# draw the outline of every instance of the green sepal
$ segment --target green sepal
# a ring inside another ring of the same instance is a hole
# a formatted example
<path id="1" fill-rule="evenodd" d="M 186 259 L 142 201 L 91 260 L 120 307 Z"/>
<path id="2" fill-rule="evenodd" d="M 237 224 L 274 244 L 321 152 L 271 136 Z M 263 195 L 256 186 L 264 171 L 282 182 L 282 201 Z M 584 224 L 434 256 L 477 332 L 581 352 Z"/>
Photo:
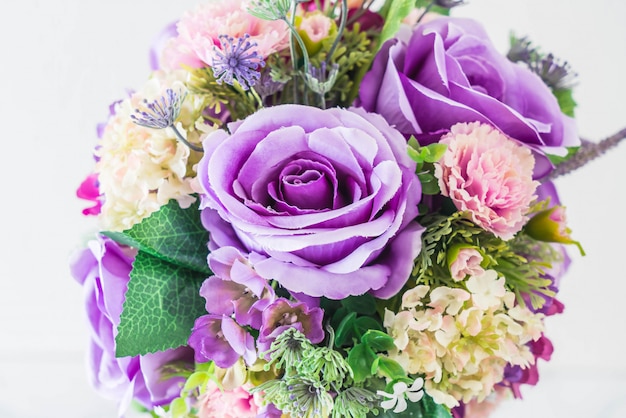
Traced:
<path id="1" fill-rule="evenodd" d="M 131 273 L 116 338 L 116 356 L 120 357 L 141 355 L 166 350 L 187 344 L 195 319 L 206 313 L 203 300 L 198 291 L 207 274 L 176 265 L 141 251 L 136 256 Z"/>
<path id="2" fill-rule="evenodd" d="M 153 256 L 171 263 L 204 273 L 208 275 L 210 271 L 207 264 L 207 257 L 208 253 L 207 244 L 209 237 L 207 230 L 203 227 L 200 218 L 200 213 L 197 202 L 187 209 L 181 209 L 176 200 L 170 200 L 170 202 L 131 228 L 122 232 L 114 232 L 108 231 L 102 233 L 118 243 L 134 247 Z"/>

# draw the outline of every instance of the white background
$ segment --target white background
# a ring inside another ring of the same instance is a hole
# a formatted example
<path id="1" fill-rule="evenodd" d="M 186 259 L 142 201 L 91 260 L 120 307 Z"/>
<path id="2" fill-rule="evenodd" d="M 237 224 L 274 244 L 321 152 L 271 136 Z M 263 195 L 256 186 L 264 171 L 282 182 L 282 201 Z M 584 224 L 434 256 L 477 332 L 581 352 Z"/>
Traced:
<path id="1" fill-rule="evenodd" d="M 96 140 L 95 124 L 106 119 L 109 103 L 125 95 L 125 90 L 139 87 L 148 75 L 148 49 L 157 31 L 197 3 L 192 0 L 131 0 L 33 0 L 27 1 L 3 0 L 0 10 L 0 118 L 1 126 L 0 227 L 0 417 L 40 418 L 53 417 L 81 418 L 115 417 L 116 406 L 94 394 L 86 382 L 83 364 L 87 335 L 81 289 L 70 277 L 67 262 L 70 253 L 86 239 L 95 227 L 93 220 L 83 218 L 79 211 L 85 206 L 74 197 L 74 190 L 92 167 L 91 152 Z M 507 403 L 497 417 L 626 417 L 625 295 L 626 189 L 626 143 L 615 151 L 580 171 L 557 181 L 563 202 L 568 206 L 570 226 L 589 254 L 584 258 L 571 251 L 574 261 L 570 272 L 563 281 L 560 298 L 566 305 L 565 313 L 548 321 L 548 334 L 556 345 L 552 362 L 540 365 L 540 385 L 525 391 L 525 401 Z M 506 50 L 510 30 L 535 40 L 542 48 L 568 60 L 579 73 L 577 93 L 579 130 L 583 137 L 596 140 L 626 127 L 626 3 L 622 0 L 471 0 L 471 4 L 458 8 L 454 14 L 481 19 L 500 50 Z"/>

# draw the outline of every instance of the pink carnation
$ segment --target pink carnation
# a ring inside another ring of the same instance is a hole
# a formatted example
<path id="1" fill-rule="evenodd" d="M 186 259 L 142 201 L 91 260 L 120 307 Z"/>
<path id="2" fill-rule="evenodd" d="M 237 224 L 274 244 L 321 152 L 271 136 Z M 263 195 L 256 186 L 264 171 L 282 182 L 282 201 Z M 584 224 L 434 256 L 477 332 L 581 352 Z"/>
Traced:
<path id="1" fill-rule="evenodd" d="M 241 38 L 246 34 L 250 35 L 250 42 L 257 43 L 257 52 L 265 58 L 272 53 L 286 48 L 289 44 L 289 32 L 286 23 L 282 21 L 267 21 L 253 16 L 246 11 L 251 2 L 247 0 L 237 0 L 219 1 L 213 0 L 200 6 L 193 12 L 187 12 L 177 24 L 178 36 L 171 39 L 164 49 L 162 60 L 163 67 L 167 69 L 178 69 L 182 65 L 198 68 L 212 64 L 215 46 L 220 47 L 219 35 L 227 35 L 234 38 Z"/>
<path id="2" fill-rule="evenodd" d="M 436 164 L 435 171 L 442 193 L 451 198 L 457 209 L 467 213 L 474 223 L 503 239 L 507 240 L 511 238 L 521 229 L 528 219 L 526 215 L 532 202 L 535 198 L 535 190 L 539 183 L 532 180 L 533 170 L 535 161 L 530 149 L 519 144 L 488 124 L 474 123 L 460 123 L 452 126 L 450 133 L 443 136 L 440 142 L 448 145 L 448 149 L 440 161 Z"/>
<path id="3" fill-rule="evenodd" d="M 253 418 L 257 416 L 259 409 L 252 395 L 245 389 L 250 389 L 250 385 L 246 385 L 230 390 L 224 390 L 219 388 L 215 382 L 208 381 L 206 392 L 202 394 L 198 400 L 198 418 Z"/>

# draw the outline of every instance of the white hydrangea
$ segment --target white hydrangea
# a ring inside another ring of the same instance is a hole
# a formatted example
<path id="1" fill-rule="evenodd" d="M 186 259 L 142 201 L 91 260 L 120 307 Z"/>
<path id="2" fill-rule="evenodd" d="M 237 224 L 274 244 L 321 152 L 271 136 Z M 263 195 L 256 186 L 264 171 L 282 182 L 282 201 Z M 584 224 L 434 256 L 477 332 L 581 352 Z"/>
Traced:
<path id="1" fill-rule="evenodd" d="M 184 87 L 185 71 L 176 71 L 167 73 L 158 71 L 154 73 L 141 90 L 115 105 L 114 115 L 109 119 L 95 153 L 98 160 L 96 164 L 100 191 L 105 196 L 100 217 L 103 230 L 119 231 L 128 229 L 166 204 L 172 199 L 177 200 L 181 207 L 188 207 L 194 200 L 191 182 L 195 175 L 193 167 L 199 160 L 201 156 L 178 141 L 172 129 L 155 129 L 139 126 L 132 121 L 131 116 L 140 105 L 143 99 L 154 100 L 164 93 L 167 88 L 178 90 Z M 200 135 L 213 128 L 203 123 L 201 116 L 204 105 L 201 99 L 191 95 L 183 103 L 177 125 L 178 130 L 191 143 L 200 144 Z"/>

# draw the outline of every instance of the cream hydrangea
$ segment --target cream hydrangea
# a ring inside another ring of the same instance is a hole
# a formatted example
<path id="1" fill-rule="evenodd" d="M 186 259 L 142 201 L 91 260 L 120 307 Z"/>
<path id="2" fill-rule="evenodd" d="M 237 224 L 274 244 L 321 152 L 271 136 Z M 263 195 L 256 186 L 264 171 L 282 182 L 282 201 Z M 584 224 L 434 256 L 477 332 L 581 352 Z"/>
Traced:
<path id="1" fill-rule="evenodd" d="M 408 373 L 426 376 L 425 391 L 438 403 L 451 407 L 457 406 L 461 400 L 466 403 L 476 399 L 479 403 L 492 393 L 496 384 L 502 381 L 507 363 L 527 367 L 535 361 L 527 343 L 540 337 L 544 329 L 543 321 L 544 315 L 515 304 L 515 294 L 505 289 L 505 279 L 498 276 L 494 270 L 488 270 L 467 280 L 465 289 L 441 286 L 431 290 L 428 286 L 420 285 L 403 294 L 401 311 L 397 313 L 386 310 L 384 324 L 388 332 L 394 339 L 396 349 L 389 353 L 390 357 L 400 363 Z"/>
<path id="2" fill-rule="evenodd" d="M 100 216 L 103 230 L 121 231 L 129 228 L 157 210 L 171 199 L 176 199 L 182 207 L 188 207 L 194 200 L 191 182 L 195 175 L 193 167 L 202 156 L 179 142 L 171 129 L 154 129 L 136 125 L 130 117 L 140 105 L 142 100 L 154 100 L 162 95 L 169 87 L 177 91 L 184 88 L 186 72 L 176 71 L 167 73 L 158 71 L 154 73 L 141 90 L 115 105 L 114 113 L 106 124 L 101 139 L 95 152 L 97 158 L 96 169 L 100 191 L 105 197 Z M 201 134 L 214 128 L 206 124 L 201 116 L 204 107 L 202 99 L 189 95 L 182 106 L 177 124 L 178 131 L 191 143 L 199 143 Z"/>

